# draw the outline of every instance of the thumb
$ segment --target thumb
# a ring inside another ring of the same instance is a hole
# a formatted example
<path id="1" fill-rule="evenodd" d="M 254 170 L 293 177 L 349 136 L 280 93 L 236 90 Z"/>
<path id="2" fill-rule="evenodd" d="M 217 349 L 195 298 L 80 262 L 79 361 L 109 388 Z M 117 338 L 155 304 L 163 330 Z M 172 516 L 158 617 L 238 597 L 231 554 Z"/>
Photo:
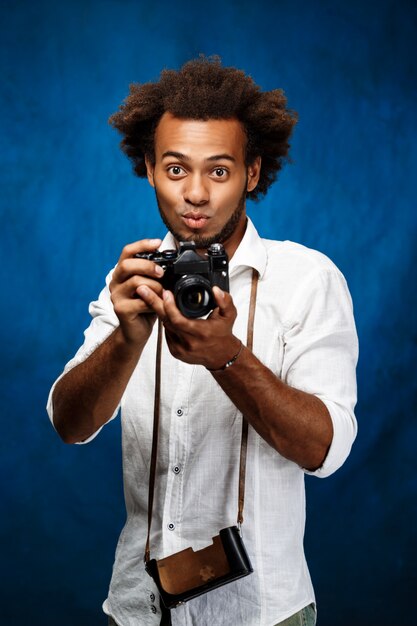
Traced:
<path id="1" fill-rule="evenodd" d="M 213 286 L 213 294 L 217 305 L 219 309 L 219 314 L 223 317 L 227 317 L 231 315 L 234 309 L 232 298 L 230 294 L 222 290 L 217 286 Z"/>

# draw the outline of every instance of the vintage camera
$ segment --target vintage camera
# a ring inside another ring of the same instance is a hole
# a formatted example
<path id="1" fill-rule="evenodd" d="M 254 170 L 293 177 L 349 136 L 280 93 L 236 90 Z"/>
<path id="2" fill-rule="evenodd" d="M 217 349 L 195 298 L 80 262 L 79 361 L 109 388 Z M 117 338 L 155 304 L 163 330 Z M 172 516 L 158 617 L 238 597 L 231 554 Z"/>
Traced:
<path id="1" fill-rule="evenodd" d="M 135 258 L 148 259 L 161 266 L 165 272 L 161 282 L 164 288 L 173 292 L 177 306 L 183 315 L 188 318 L 198 318 L 204 316 L 212 310 L 216 305 L 212 290 L 212 286 L 218 286 L 224 291 L 229 291 L 228 264 L 228 257 L 222 244 L 214 243 L 208 248 L 206 258 L 201 257 L 196 251 L 195 242 L 179 242 L 179 250 L 167 250 L 160 252 L 135 254 Z"/>
<path id="2" fill-rule="evenodd" d="M 253 569 L 237 525 L 219 530 L 221 531 L 212 540 L 212 544 L 196 552 L 190 547 L 160 560 L 152 559 L 145 564 L 146 571 L 153 579 L 157 586 L 162 600 L 165 606 L 170 609 L 175 607 L 214 589 L 251 574 Z"/>

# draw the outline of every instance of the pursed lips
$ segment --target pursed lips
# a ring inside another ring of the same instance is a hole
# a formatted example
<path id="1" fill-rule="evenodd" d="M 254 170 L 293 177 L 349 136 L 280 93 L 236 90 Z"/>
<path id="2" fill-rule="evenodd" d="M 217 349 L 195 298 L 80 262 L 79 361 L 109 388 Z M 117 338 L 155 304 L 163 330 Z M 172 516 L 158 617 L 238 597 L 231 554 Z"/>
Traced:
<path id="1" fill-rule="evenodd" d="M 210 218 L 206 215 L 198 212 L 188 212 L 181 216 L 186 225 L 191 228 L 196 229 L 202 228 Z"/>

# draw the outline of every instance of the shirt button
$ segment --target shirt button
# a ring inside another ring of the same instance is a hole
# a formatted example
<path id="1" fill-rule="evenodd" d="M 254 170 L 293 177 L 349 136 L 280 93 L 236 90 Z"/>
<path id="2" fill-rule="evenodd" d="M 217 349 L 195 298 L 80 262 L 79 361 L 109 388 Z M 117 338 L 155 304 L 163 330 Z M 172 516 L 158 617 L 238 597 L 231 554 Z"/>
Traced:
<path id="1" fill-rule="evenodd" d="M 181 467 L 178 465 L 176 465 L 172 467 L 172 472 L 173 470 L 174 474 L 179 474 L 181 471 Z"/>
<path id="2" fill-rule="evenodd" d="M 183 414 L 183 410 L 180 408 L 178 408 L 176 412 L 178 416 L 182 416 Z"/>
<path id="3" fill-rule="evenodd" d="M 152 593 L 150 595 L 150 599 L 153 603 L 155 600 L 155 595 L 156 594 Z"/>
<path id="4" fill-rule="evenodd" d="M 167 526 L 167 528 L 171 531 L 173 531 L 175 528 L 175 524 L 173 523 L 169 523 Z"/>
<path id="5" fill-rule="evenodd" d="M 153 605 L 152 604 L 151 609 L 152 613 L 155 614 L 156 614 L 157 610 L 157 608 Z"/>

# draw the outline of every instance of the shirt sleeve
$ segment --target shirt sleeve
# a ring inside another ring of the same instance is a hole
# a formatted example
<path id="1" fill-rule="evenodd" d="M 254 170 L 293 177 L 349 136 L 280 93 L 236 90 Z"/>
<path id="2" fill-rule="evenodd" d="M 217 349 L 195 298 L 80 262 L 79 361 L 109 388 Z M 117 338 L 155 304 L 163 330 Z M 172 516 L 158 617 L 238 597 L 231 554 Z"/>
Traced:
<path id="1" fill-rule="evenodd" d="M 323 465 L 314 472 L 304 471 L 318 477 L 326 477 L 338 469 L 348 456 L 357 433 L 357 424 L 354 412 L 357 397 L 356 382 L 356 367 L 358 355 L 358 342 L 354 320 L 352 302 L 345 279 L 336 266 L 329 268 L 316 268 L 307 275 L 290 303 L 287 327 L 284 339 L 285 349 L 282 377 L 284 381 L 293 387 L 315 395 L 323 401 L 331 416 L 334 432 L 332 442 Z"/>
<path id="2" fill-rule="evenodd" d="M 97 300 L 89 304 L 89 312 L 92 318 L 91 323 L 84 333 L 84 342 L 75 355 L 66 365 L 61 375 L 57 378 L 50 391 L 47 404 L 47 411 L 53 426 L 53 405 L 52 398 L 54 389 L 58 381 L 69 371 L 84 361 L 106 340 L 119 324 L 118 319 L 114 311 L 110 296 L 109 285 L 113 273 L 113 269 L 108 275 L 106 279 L 106 286 L 101 292 Z M 87 439 L 79 443 L 87 443 L 94 439 L 101 430 L 101 428 Z M 118 412 L 119 408 L 118 406 L 110 420 L 115 418 Z"/>

